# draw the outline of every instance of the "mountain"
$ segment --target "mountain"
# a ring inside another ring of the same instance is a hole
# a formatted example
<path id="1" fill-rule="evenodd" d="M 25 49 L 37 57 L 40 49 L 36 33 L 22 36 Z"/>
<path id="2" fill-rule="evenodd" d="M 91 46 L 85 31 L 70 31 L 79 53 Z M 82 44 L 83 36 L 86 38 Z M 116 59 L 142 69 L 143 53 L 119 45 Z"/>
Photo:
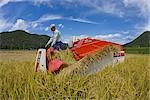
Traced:
<path id="1" fill-rule="evenodd" d="M 17 31 L 8 32 L 4 32 L 0 33 L 0 49 L 36 49 L 42 47 L 44 47 L 47 42 L 48 41 L 50 37 L 45 35 L 43 35 L 31 34 L 22 30 L 15 30 Z"/>
<path id="2" fill-rule="evenodd" d="M 146 31 L 143 33 L 135 39 L 132 41 L 124 45 L 126 47 L 150 47 L 150 31 Z"/>

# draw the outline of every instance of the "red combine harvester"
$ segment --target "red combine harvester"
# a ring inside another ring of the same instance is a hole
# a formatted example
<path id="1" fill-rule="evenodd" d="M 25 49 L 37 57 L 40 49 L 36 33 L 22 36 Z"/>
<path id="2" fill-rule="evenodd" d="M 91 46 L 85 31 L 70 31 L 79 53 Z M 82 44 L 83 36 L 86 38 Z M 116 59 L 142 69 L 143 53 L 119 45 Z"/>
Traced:
<path id="1" fill-rule="evenodd" d="M 122 45 L 110 42 L 98 40 L 98 39 L 85 38 L 80 40 L 79 40 L 73 43 L 71 50 L 75 59 L 78 63 L 78 65 L 76 65 L 77 68 L 79 64 L 80 66 L 80 73 L 83 68 L 85 70 L 81 72 L 83 72 L 89 74 L 94 73 L 98 71 L 104 66 L 109 65 L 107 64 L 112 64 L 124 61 L 124 53 Z M 60 70 L 64 64 L 68 63 L 66 62 L 64 62 L 58 59 L 52 59 L 52 57 L 51 56 L 49 60 L 50 61 L 46 61 L 46 53 L 48 53 L 50 53 L 50 55 L 54 52 L 53 48 L 49 48 L 46 52 L 46 49 L 39 49 L 37 55 L 35 66 L 35 70 L 37 71 L 41 70 L 42 71 L 47 71 L 54 72 Z M 85 65 L 83 63 L 84 61 Z M 66 70 L 68 69 L 66 68 L 65 68 Z M 48 62 L 48 64 L 46 63 Z M 70 67 L 69 65 L 68 67 Z M 76 67 L 75 69 L 77 69 Z"/>
<path id="2" fill-rule="evenodd" d="M 105 41 L 98 40 L 96 39 L 86 38 L 84 39 L 83 39 L 73 43 L 73 48 L 71 49 L 73 53 L 75 59 L 78 60 L 79 60 L 89 54 L 91 54 L 100 50 L 103 50 L 103 48 L 109 45 L 114 45 L 119 47 L 120 51 L 123 51 L 123 47 L 119 44 L 114 43 Z M 121 53 L 121 55 L 124 55 L 124 53 Z"/>

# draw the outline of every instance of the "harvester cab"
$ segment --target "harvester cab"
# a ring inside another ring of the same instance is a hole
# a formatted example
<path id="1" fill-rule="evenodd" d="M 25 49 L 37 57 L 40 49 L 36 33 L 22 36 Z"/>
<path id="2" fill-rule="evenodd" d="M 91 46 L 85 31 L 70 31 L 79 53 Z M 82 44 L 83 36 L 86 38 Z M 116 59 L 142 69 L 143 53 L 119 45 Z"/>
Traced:
<path id="1" fill-rule="evenodd" d="M 54 50 L 51 46 L 50 48 L 46 50 L 47 49 L 39 49 L 37 53 L 35 65 L 35 71 L 37 72 L 38 71 L 42 71 L 47 72 L 45 71 L 51 72 L 55 72 L 59 70 L 65 63 L 62 61 L 56 58 L 54 59 L 53 60 L 52 53 L 54 53 Z"/>
<path id="2" fill-rule="evenodd" d="M 46 61 L 46 49 L 39 49 L 37 53 L 35 64 L 35 70 L 36 72 L 40 70 L 42 71 L 46 71 L 47 70 Z"/>

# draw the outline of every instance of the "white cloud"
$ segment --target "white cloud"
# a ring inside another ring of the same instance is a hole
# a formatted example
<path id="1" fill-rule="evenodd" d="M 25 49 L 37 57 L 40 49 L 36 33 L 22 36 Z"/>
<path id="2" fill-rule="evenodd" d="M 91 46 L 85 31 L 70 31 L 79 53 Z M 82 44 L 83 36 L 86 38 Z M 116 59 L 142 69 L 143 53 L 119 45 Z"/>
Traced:
<path id="1" fill-rule="evenodd" d="M 71 38 L 76 40 L 86 38 L 90 36 L 86 35 L 80 35 L 78 36 L 72 36 Z"/>
<path id="2" fill-rule="evenodd" d="M 111 34 L 101 35 L 97 35 L 93 37 L 97 39 L 102 39 L 106 40 L 115 39 L 121 37 L 121 34 L 115 33 L 117 34 Z"/>
<path id="3" fill-rule="evenodd" d="M 50 7 L 52 8 L 53 7 L 52 2 L 52 0 L 32 0 L 33 4 L 37 6 L 40 6 L 42 4 L 46 4 Z"/>
<path id="4" fill-rule="evenodd" d="M 60 2 L 64 2 L 62 3 L 65 7 L 68 3 L 71 5 L 76 5 L 74 4 L 81 5 L 87 7 L 91 8 L 90 9 L 90 10 L 91 11 L 83 12 L 88 14 L 91 15 L 89 14 L 102 13 L 102 12 L 105 13 L 115 15 L 121 17 L 123 17 L 124 13 L 121 9 L 120 5 L 119 4 L 116 0 L 63 0 Z"/>
<path id="5" fill-rule="evenodd" d="M 130 35 L 129 35 L 122 38 L 126 41 L 130 41 L 134 39 L 136 37 L 134 37 Z"/>
<path id="6" fill-rule="evenodd" d="M 88 20 L 83 19 L 79 18 L 75 18 L 69 17 L 71 18 L 67 18 L 67 19 L 78 22 L 91 24 L 99 24 L 99 23 Z"/>
<path id="7" fill-rule="evenodd" d="M 0 7 L 1 7 L 9 3 L 10 2 L 17 2 L 26 1 L 24 0 L 0 0 Z"/>
<path id="8" fill-rule="evenodd" d="M 41 23 L 53 20 L 61 19 L 74 21 L 83 23 L 92 24 L 98 24 L 98 23 L 91 21 L 79 18 L 68 17 L 64 17 L 59 15 L 51 15 L 47 14 L 42 16 L 38 19 L 39 20 L 29 22 L 22 19 L 17 19 L 15 23 L 13 24 L 14 23 L 10 23 L 3 19 L 2 21 L 0 18 L 0 24 L 1 22 L 0 27 L 0 31 L 4 31 L 6 29 L 10 31 L 17 30 L 24 30 L 28 31 L 28 28 L 37 28 L 37 26 L 39 30 L 41 28 L 39 27 L 41 24 Z M 58 24 L 59 29 L 60 28 L 64 28 L 64 25 L 62 24 Z M 47 28 L 46 28 L 42 28 L 46 31 L 50 30 Z M 8 28 L 9 26 L 9 30 Z"/>
<path id="9" fill-rule="evenodd" d="M 38 3 L 42 3 L 52 1 L 50 0 L 33 0 L 33 2 Z"/>
<path id="10" fill-rule="evenodd" d="M 54 15 L 46 14 L 42 16 L 36 21 L 34 22 L 43 22 L 53 20 L 60 19 L 64 18 L 63 17 L 59 15 Z"/>
<path id="11" fill-rule="evenodd" d="M 83 23 L 92 24 L 99 24 L 99 23 L 88 20 L 79 18 L 68 17 L 64 17 L 60 15 L 58 15 L 46 14 L 42 16 L 36 21 L 33 22 L 40 23 L 48 21 L 61 19 L 74 21 Z"/>
<path id="12" fill-rule="evenodd" d="M 43 30 L 48 31 L 49 29 L 49 27 L 47 27 Z"/>
<path id="13" fill-rule="evenodd" d="M 141 13 L 139 14 L 142 16 L 149 17 L 146 15 L 149 15 L 148 11 L 149 13 L 150 11 L 150 7 L 149 3 L 150 5 L 150 0 L 124 0 L 123 2 L 127 8 L 129 6 L 133 7 L 131 6 L 136 7 L 138 7 L 139 8 Z"/>
<path id="14" fill-rule="evenodd" d="M 1 7 L 9 3 L 10 2 L 17 2 L 26 1 L 31 2 L 35 5 L 40 6 L 42 4 L 46 4 L 50 7 L 54 7 L 52 6 L 56 3 L 54 2 L 59 2 L 59 4 L 63 4 L 65 7 L 67 3 L 68 5 L 68 3 L 81 5 L 89 7 L 96 13 L 102 12 L 116 15 L 121 17 L 123 16 L 123 12 L 119 9 L 121 8 L 118 8 L 117 3 L 112 0 L 111 1 L 97 0 L 63 0 L 59 1 L 47 0 L 30 0 L 32 1 L 28 0 L 0 0 L 0 7 Z"/>
<path id="15" fill-rule="evenodd" d="M 10 21 L 5 18 L 4 19 L 4 15 L 3 11 L 0 10 L 0 32 L 6 31 L 6 30 L 10 28 L 12 24 L 11 21 Z"/>
<path id="16" fill-rule="evenodd" d="M 125 14 L 124 13 L 118 5 L 118 4 L 119 3 L 114 0 L 62 0 L 62 2 L 67 2 L 65 3 L 61 3 L 64 4 L 64 7 L 66 3 L 67 5 L 68 3 L 72 4 L 76 4 L 88 7 L 90 8 L 90 11 L 84 12 L 88 15 L 97 13 L 101 13 L 102 12 L 114 15 L 121 17 Z"/>
<path id="17" fill-rule="evenodd" d="M 75 4 L 85 6 L 90 8 L 90 11 L 84 13 L 100 13 L 102 12 L 110 14 L 116 15 L 120 17 L 121 17 L 125 14 L 124 13 L 121 8 L 121 5 L 119 5 L 123 2 L 125 5 L 126 6 L 137 6 L 141 8 L 142 13 L 147 13 L 147 11 L 150 7 L 150 0 L 125 0 L 121 1 L 111 0 L 63 0 L 59 1 L 49 0 L 0 0 L 0 7 L 1 7 L 5 5 L 10 2 L 17 2 L 26 1 L 31 2 L 36 5 L 46 4 L 50 6 L 51 7 L 53 7 L 56 1 L 57 3 L 59 2 L 60 6 L 62 3 L 65 7 L 68 4 L 73 5 L 71 4 Z"/>
<path id="18" fill-rule="evenodd" d="M 129 32 L 131 31 L 122 31 L 121 33 L 126 35 L 127 34 L 131 33 Z"/>
<path id="19" fill-rule="evenodd" d="M 8 21 L 4 19 L 0 19 L 0 32 L 2 32 L 6 30 L 10 27 L 11 27 L 12 23 L 11 23 Z"/>
<path id="20" fill-rule="evenodd" d="M 102 2 L 101 0 L 100 4 L 102 5 L 95 4 L 94 3 L 93 8 L 94 6 L 97 11 L 98 12 L 102 12 L 110 14 L 116 15 L 120 17 L 123 17 L 124 13 L 124 11 L 123 13 L 119 7 L 118 7 L 116 2 L 104 1 Z"/>
<path id="21" fill-rule="evenodd" d="M 0 0 L 0 7 L 1 7 L 5 5 L 10 1 L 8 0 Z"/>
<path id="22" fill-rule="evenodd" d="M 64 25 L 62 24 L 58 24 L 58 27 L 63 28 L 64 28 Z"/>
<path id="23" fill-rule="evenodd" d="M 122 34 L 114 33 L 116 34 L 110 34 L 100 35 L 90 36 L 86 35 L 72 36 L 69 38 L 73 41 L 75 41 L 85 38 L 90 37 L 94 39 L 104 40 L 113 42 L 122 43 L 125 41 L 120 41 L 122 36 Z M 65 40 L 63 41 L 68 41 L 69 43 L 70 39 L 69 41 L 68 38 Z"/>
<path id="24" fill-rule="evenodd" d="M 138 34 L 139 32 L 140 34 L 145 31 L 149 30 L 150 32 L 150 0 L 124 0 L 123 2 L 127 8 L 129 6 L 134 7 L 138 7 L 140 12 L 139 16 L 142 17 L 143 16 L 146 21 L 143 25 L 141 23 L 137 25 L 136 23 L 135 28 L 136 29 L 138 30 Z"/>
<path id="25" fill-rule="evenodd" d="M 95 11 L 93 12 L 98 12 L 96 13 L 102 12 L 116 15 L 122 17 L 123 15 L 123 13 L 117 5 L 117 3 L 113 0 L 105 1 L 107 0 L 63 0 L 59 1 L 47 0 L 30 0 L 32 1 L 28 0 L 2 0 L 2 4 L 0 5 L 4 5 L 8 3 L 9 2 L 13 2 L 26 1 L 33 2 L 34 5 L 40 6 L 42 4 L 46 4 L 50 7 L 54 7 L 52 6 L 56 3 L 54 2 L 59 2 L 59 4 L 63 4 L 65 7 L 69 2 L 69 4 L 73 5 L 71 4 L 76 4 L 89 7 Z"/>
<path id="26" fill-rule="evenodd" d="M 68 43 L 71 48 L 72 42 L 75 42 L 84 38 L 90 37 L 87 35 L 80 35 L 78 36 L 71 36 L 68 38 L 69 37 L 65 37 L 63 40 L 63 42 Z"/>
<path id="27" fill-rule="evenodd" d="M 18 19 L 16 22 L 9 31 L 18 30 L 26 30 L 26 32 L 28 27 L 29 27 L 27 22 L 26 21 L 22 19 Z"/>
<path id="28" fill-rule="evenodd" d="M 146 31 L 150 31 L 150 18 L 149 20 L 145 26 L 144 27 L 145 32 Z"/>
<path id="29" fill-rule="evenodd" d="M 34 28 L 36 28 L 39 24 L 38 23 L 34 23 L 34 22 L 30 25 Z"/>
<path id="30" fill-rule="evenodd" d="M 32 2 L 34 5 L 39 6 L 42 4 L 45 4 L 49 6 L 49 7 L 53 7 L 52 3 L 51 5 L 52 1 L 51 3 L 52 0 L 0 0 L 0 7 L 1 7 L 8 4 L 10 2 L 21 2 L 25 1 Z"/>
<path id="31" fill-rule="evenodd" d="M 100 13 L 102 12 L 110 14 L 120 16 L 118 17 L 123 17 L 125 12 L 123 12 L 120 6 L 117 2 L 113 0 L 108 1 L 100 0 L 102 1 L 98 0 L 64 0 L 60 1 L 60 5 L 62 1 L 63 2 L 65 2 L 62 4 L 68 4 L 66 3 L 72 4 L 76 3 L 77 4 L 89 7 L 91 8 L 91 11 L 85 13 Z M 150 30 L 150 0 L 122 0 L 124 1 L 120 1 L 127 7 L 132 6 L 137 7 L 139 8 L 141 13 L 140 12 L 140 16 L 144 16 L 144 18 L 148 21 L 144 23 L 144 25 L 140 26 L 143 28 L 138 32 L 140 33 L 146 30 Z M 44 22 L 50 20 L 63 19 L 70 20 L 83 23 L 93 24 L 97 24 L 99 23 L 88 20 L 80 18 L 66 17 L 66 18 L 62 16 L 58 15 L 50 15 L 48 14 L 43 16 L 37 21 L 42 22 Z M 45 3 L 51 3 L 55 1 L 49 0 L 34 0 L 40 3 L 38 4 Z"/>

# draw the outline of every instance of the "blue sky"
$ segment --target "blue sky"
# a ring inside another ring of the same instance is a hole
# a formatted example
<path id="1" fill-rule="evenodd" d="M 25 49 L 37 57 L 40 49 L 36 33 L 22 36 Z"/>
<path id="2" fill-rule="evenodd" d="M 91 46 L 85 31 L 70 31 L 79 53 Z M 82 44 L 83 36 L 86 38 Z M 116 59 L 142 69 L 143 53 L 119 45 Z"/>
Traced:
<path id="1" fill-rule="evenodd" d="M 43 34 L 47 35 L 51 35 L 49 28 L 48 28 L 50 24 L 55 24 L 60 31 L 62 36 L 62 40 L 66 42 L 70 39 L 71 36 L 86 37 L 93 37 L 99 39 L 106 40 L 123 44 L 128 42 L 132 40 L 138 36 L 143 32 L 150 29 L 150 0 L 0 0 L 0 32 L 7 31 L 11 31 L 20 29 L 25 30 L 31 33 Z"/>

